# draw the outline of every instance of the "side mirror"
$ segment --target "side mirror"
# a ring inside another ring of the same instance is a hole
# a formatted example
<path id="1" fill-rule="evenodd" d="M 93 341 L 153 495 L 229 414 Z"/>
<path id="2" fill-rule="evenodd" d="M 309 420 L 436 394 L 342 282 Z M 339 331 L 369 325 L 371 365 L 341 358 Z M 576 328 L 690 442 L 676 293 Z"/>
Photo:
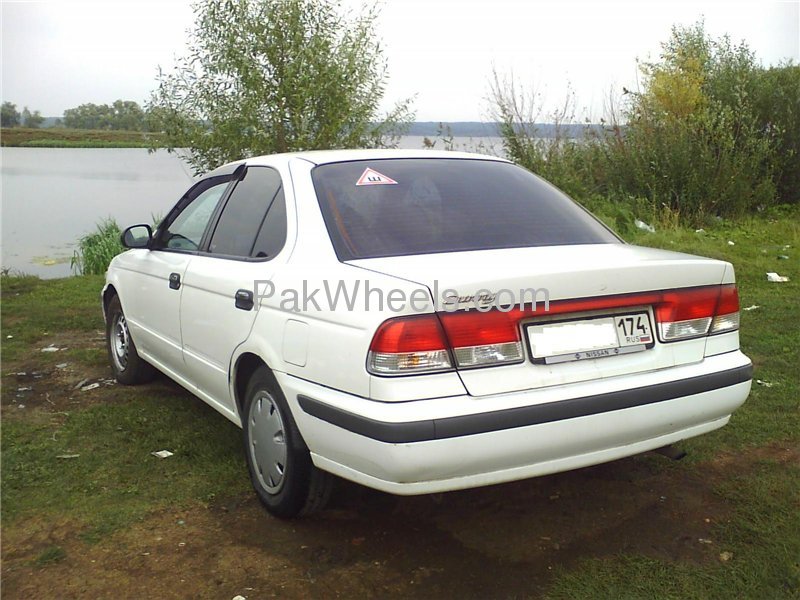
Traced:
<path id="1" fill-rule="evenodd" d="M 145 224 L 131 226 L 125 229 L 121 236 L 121 243 L 126 248 L 148 248 L 152 237 L 152 230 L 150 226 Z"/>

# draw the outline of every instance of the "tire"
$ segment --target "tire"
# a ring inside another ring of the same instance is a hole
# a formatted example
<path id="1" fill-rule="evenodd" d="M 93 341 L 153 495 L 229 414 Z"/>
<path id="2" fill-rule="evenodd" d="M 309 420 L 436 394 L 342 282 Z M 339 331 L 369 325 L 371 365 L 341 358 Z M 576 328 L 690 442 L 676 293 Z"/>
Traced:
<path id="1" fill-rule="evenodd" d="M 246 458 L 251 481 L 260 501 L 269 513 L 280 518 L 290 518 L 309 515 L 324 508 L 330 496 L 334 480 L 330 474 L 320 470 L 313 465 L 309 451 L 296 425 L 284 395 L 271 372 L 264 366 L 253 373 L 247 388 L 243 416 L 243 434 Z"/>
<path id="2" fill-rule="evenodd" d="M 155 374 L 155 369 L 138 355 L 135 345 L 129 331 L 119 298 L 115 295 L 109 303 L 106 313 L 106 343 L 110 365 L 118 382 L 125 385 L 137 385 L 152 380 Z"/>

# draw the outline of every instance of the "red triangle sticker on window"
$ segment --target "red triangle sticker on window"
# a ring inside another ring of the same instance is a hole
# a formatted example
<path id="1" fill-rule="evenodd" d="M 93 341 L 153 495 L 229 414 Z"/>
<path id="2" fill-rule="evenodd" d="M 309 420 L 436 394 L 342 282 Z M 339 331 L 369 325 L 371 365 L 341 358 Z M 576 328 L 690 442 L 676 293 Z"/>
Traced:
<path id="1" fill-rule="evenodd" d="M 395 185 L 398 183 L 389 177 L 378 172 L 371 168 L 366 168 L 360 177 L 355 186 L 380 185 Z"/>

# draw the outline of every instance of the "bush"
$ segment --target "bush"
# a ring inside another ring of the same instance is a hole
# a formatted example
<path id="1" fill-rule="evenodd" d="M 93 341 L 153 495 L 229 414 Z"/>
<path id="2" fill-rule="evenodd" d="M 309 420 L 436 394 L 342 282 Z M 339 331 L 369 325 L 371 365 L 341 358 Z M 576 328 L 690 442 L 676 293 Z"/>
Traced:
<path id="1" fill-rule="evenodd" d="M 612 110 L 602 129 L 587 126 L 585 138 L 578 140 L 558 135 L 553 140 L 538 137 L 536 122 L 542 113 L 539 95 L 518 90 L 513 80 L 494 77 L 490 85 L 494 116 L 500 123 L 506 156 L 546 178 L 584 204 L 597 206 L 598 194 L 627 208 L 609 208 L 609 201 L 603 202 L 601 214 L 623 226 L 632 210 L 641 220 L 668 226 L 681 220 L 690 225 L 703 225 L 712 217 L 734 218 L 765 209 L 779 202 L 796 204 L 800 199 L 800 67 L 789 64 L 766 70 L 759 66 L 752 52 L 743 44 L 733 46 L 727 36 L 715 41 L 706 34 L 702 22 L 692 27 L 674 27 L 658 62 L 642 64 L 643 83 L 641 91 L 624 90 L 622 110 L 617 114 Z M 545 117 L 559 128 L 574 119 L 574 100 L 570 95 L 562 108 Z"/>
<path id="2" fill-rule="evenodd" d="M 78 274 L 86 275 L 91 274 L 104 274 L 113 258 L 125 250 L 120 241 L 121 231 L 114 219 L 106 219 L 97 224 L 97 230 L 80 238 L 78 242 L 78 249 L 74 252 L 71 262 L 71 268 Z"/>

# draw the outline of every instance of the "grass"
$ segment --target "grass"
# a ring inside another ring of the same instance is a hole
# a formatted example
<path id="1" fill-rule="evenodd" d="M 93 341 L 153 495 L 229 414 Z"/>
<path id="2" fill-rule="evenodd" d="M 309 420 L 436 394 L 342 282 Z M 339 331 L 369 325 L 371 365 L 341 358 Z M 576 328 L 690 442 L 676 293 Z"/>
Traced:
<path id="1" fill-rule="evenodd" d="M 59 546 L 50 546 L 41 553 L 37 558 L 35 562 L 37 566 L 44 566 L 61 561 L 67 557 L 66 552 Z"/>
<path id="2" fill-rule="evenodd" d="M 131 131 L 70 129 L 64 128 L 3 128 L 0 132 L 0 146 L 30 147 L 83 148 L 148 148 L 153 137 L 158 138 L 158 134 Z"/>
<path id="3" fill-rule="evenodd" d="M 736 268 L 742 307 L 758 305 L 758 309 L 742 312 L 741 344 L 756 366 L 755 377 L 773 385 L 769 387 L 754 384 L 750 398 L 725 428 L 682 444 L 690 456 L 678 465 L 664 461 L 653 462 L 655 470 L 681 469 L 705 477 L 720 456 L 744 457 L 742 470 L 715 471 L 714 493 L 731 511 L 714 524 L 714 549 L 732 553 L 731 559 L 702 565 L 632 554 L 620 554 L 556 567 L 546 595 L 552 598 L 751 598 L 800 597 L 800 464 L 775 459 L 775 451 L 800 445 L 800 328 L 797 324 L 800 317 L 800 217 L 792 212 L 735 223 L 720 222 L 703 232 L 659 225 L 655 234 L 637 230 L 625 237 L 636 243 L 730 260 Z M 58 412 L 29 410 L 23 418 L 5 413 L 2 430 L 2 527 L 13 527 L 33 518 L 66 518 L 82 524 L 81 536 L 88 543 L 98 542 L 160 510 L 207 503 L 226 497 L 250 493 L 238 429 L 190 394 L 162 380 L 149 386 L 103 388 L 100 401 L 67 403 Z M 68 359 L 82 369 L 106 373 L 102 347 L 75 343 L 64 353 L 41 354 L 40 349 L 57 336 L 79 341 L 95 337 L 103 327 L 99 302 L 102 276 L 83 276 L 45 282 L 32 277 L 2 277 L 2 306 L 4 390 L 9 386 L 9 370 L 30 362 L 47 365 Z M 63 559 L 57 547 L 43 549 L 36 562 L 43 565 Z M 789 283 L 769 283 L 765 276 L 769 270 L 791 277 Z M 149 453 L 165 448 L 176 454 L 159 460 Z M 78 458 L 58 459 L 76 453 Z"/>
<path id="4" fill-rule="evenodd" d="M 38 350 L 38 345 L 48 346 L 48 337 L 63 331 L 69 331 L 77 335 L 103 329 L 100 295 L 104 279 L 100 276 L 77 277 L 46 281 L 30 276 L 1 276 L 0 283 L 2 290 L 2 319 L 3 333 L 2 358 L 4 363 L 14 361 Z"/>
<path id="5" fill-rule="evenodd" d="M 24 516 L 37 514 L 68 515 L 86 524 L 85 539 L 95 541 L 161 507 L 181 505 L 190 499 L 205 502 L 217 495 L 245 491 L 249 484 L 241 452 L 239 430 L 177 386 L 155 385 L 138 388 L 113 387 L 112 402 L 58 413 L 30 412 L 25 420 L 4 418 L 2 433 L 2 513 L 4 525 Z M 103 284 L 103 276 L 84 276 L 45 281 L 38 278 L 7 276 L 1 278 L 2 302 L 4 388 L 8 386 L 8 365 L 21 361 L 43 370 L 65 360 L 87 370 L 100 368 L 105 377 L 105 353 L 101 347 L 84 347 L 104 329 L 99 295 Z M 39 348 L 49 345 L 53 339 L 67 348 L 64 352 L 42 353 Z M 165 461 L 151 456 L 151 452 L 167 448 L 176 454 Z M 76 459 L 56 458 L 68 454 L 80 454 Z"/>
<path id="6" fill-rule="evenodd" d="M 134 392 L 126 390 L 114 394 L 115 403 L 98 405 L 70 413 L 55 427 L 52 419 L 5 422 L 3 430 L 3 518 L 7 522 L 37 513 L 69 515 L 86 524 L 83 539 L 94 542 L 160 508 L 183 506 L 189 501 L 208 502 L 217 496 L 247 491 L 249 484 L 240 447 L 239 429 L 212 414 L 211 409 L 177 390 L 177 395 L 161 389 L 155 392 L 143 388 Z M 164 449 L 175 453 L 165 460 L 154 457 L 150 453 Z M 58 459 L 73 454 L 76 458 Z"/>
<path id="7" fill-rule="evenodd" d="M 121 231 L 117 223 L 112 219 L 106 219 L 97 224 L 96 231 L 81 237 L 78 241 L 78 246 L 71 260 L 71 268 L 80 274 L 95 275 L 104 274 L 113 258 L 125 250 L 120 239 Z"/>

